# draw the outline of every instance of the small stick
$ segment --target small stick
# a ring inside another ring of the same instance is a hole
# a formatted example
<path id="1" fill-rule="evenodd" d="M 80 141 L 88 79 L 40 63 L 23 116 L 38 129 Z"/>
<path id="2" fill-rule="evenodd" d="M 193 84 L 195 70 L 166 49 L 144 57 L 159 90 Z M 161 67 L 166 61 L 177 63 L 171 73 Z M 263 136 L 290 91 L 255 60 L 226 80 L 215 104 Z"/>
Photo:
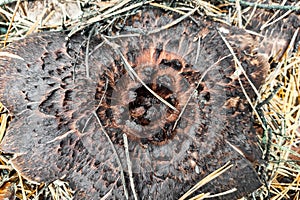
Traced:
<path id="1" fill-rule="evenodd" d="M 119 176 L 118 178 L 114 183 L 112 187 L 100 200 L 105 200 L 109 198 L 109 197 L 112 193 L 114 187 L 117 183 L 118 179 L 119 181 Z"/>
<path id="2" fill-rule="evenodd" d="M 89 33 L 89 35 L 87 39 L 86 49 L 86 53 L 85 57 L 86 77 L 89 78 L 89 46 L 91 37 L 94 32 L 97 25 L 94 25 Z"/>
<path id="3" fill-rule="evenodd" d="M 182 196 L 181 196 L 179 200 L 185 200 L 186 198 L 197 190 L 204 185 L 216 178 L 225 172 L 233 166 L 234 165 L 230 163 L 230 161 L 224 165 L 208 175 L 200 181 L 189 190 Z"/>
<path id="4" fill-rule="evenodd" d="M 233 49 L 232 48 L 226 38 L 222 35 L 220 31 L 218 29 L 218 32 L 224 42 L 231 53 L 237 66 L 236 67 L 236 71 L 234 72 L 239 74 L 236 74 L 238 81 L 245 96 L 252 109 L 257 116 L 259 116 L 259 115 L 246 91 L 242 83 L 239 75 L 242 74 L 244 75 L 251 86 L 256 95 L 257 95 L 258 99 L 261 99 L 261 97 L 258 91 L 254 85 L 249 78 L 245 71 L 240 62 L 236 56 Z M 262 126 L 266 131 L 266 128 L 262 121 L 260 117 L 258 117 L 258 119 L 262 125 Z"/>
<path id="5" fill-rule="evenodd" d="M 259 116 L 258 116 L 261 120 L 265 127 L 269 126 L 268 125 L 266 118 L 264 116 L 262 108 L 264 105 L 269 103 L 271 99 L 275 96 L 281 87 L 283 85 L 279 84 L 278 84 L 268 97 L 264 100 L 256 105 L 256 110 Z M 266 144 L 264 144 L 265 148 L 265 153 L 263 157 L 264 160 L 268 161 L 269 156 L 270 154 L 270 150 L 272 138 L 272 131 L 269 127 L 268 129 L 265 129 L 264 132 L 263 139 L 265 136 L 266 140 Z"/>
<path id="6" fill-rule="evenodd" d="M 129 177 L 130 181 L 130 185 L 134 196 L 134 199 L 137 200 L 138 198 L 136 193 L 135 188 L 133 177 L 132 168 L 132 164 L 130 160 L 129 150 L 128 143 L 127 135 L 124 132 L 123 134 L 124 143 L 125 149 L 125 153 L 127 162 Z"/>
<path id="7" fill-rule="evenodd" d="M 236 188 L 232 188 L 232 189 L 219 193 L 212 195 L 208 195 L 207 198 L 213 198 L 226 195 L 237 191 L 237 189 Z"/>
<path id="8" fill-rule="evenodd" d="M 150 31 L 146 34 L 151 34 L 156 33 L 169 28 L 179 23 L 183 20 L 191 15 L 200 8 L 198 7 L 195 8 L 191 10 L 191 11 L 175 20 L 170 23 L 163 26 L 157 29 L 155 29 L 151 31 Z"/>
<path id="9" fill-rule="evenodd" d="M 116 159 L 120 167 L 121 178 L 123 186 L 126 199 L 129 199 L 128 192 L 126 186 L 125 178 L 124 173 L 124 171 L 118 154 L 113 143 L 112 142 L 109 136 L 105 130 L 96 112 L 99 106 L 92 112 L 96 118 L 100 126 L 102 131 L 106 137 L 111 146 L 114 153 L 116 155 Z M 99 104 L 97 105 L 101 105 L 102 102 L 104 98 L 107 88 L 108 83 L 106 79 L 105 91 L 101 98 Z"/>
<path id="10" fill-rule="evenodd" d="M 96 112 L 94 110 L 93 113 L 97 120 L 100 126 L 102 131 L 106 137 L 111 146 L 113 151 L 116 156 L 117 161 L 120 167 L 121 178 L 122 180 L 124 191 L 126 198 L 127 199 L 129 199 L 128 192 L 126 186 L 125 177 L 124 175 L 124 171 L 118 154 L 109 136 L 105 130 Z"/>
<path id="11" fill-rule="evenodd" d="M 198 41 L 196 54 L 195 65 L 198 61 L 198 60 L 200 53 L 201 39 L 199 36 Z"/>
<path id="12" fill-rule="evenodd" d="M 255 7 L 269 10 L 273 9 L 278 10 L 285 10 L 296 11 L 300 10 L 300 6 L 290 5 L 291 6 L 287 5 L 278 5 L 262 4 L 254 3 L 241 0 L 239 0 L 240 5 L 245 6 Z M 234 3 L 237 1 L 235 0 L 228 0 L 229 2 Z"/>
<path id="13" fill-rule="evenodd" d="M 19 7 L 21 0 L 18 0 L 17 4 L 16 5 L 15 9 L 13 13 L 13 15 L 10 21 L 10 22 L 6 35 L 5 34 L 4 47 L 5 47 L 7 42 L 10 31 L 15 17 Z"/>

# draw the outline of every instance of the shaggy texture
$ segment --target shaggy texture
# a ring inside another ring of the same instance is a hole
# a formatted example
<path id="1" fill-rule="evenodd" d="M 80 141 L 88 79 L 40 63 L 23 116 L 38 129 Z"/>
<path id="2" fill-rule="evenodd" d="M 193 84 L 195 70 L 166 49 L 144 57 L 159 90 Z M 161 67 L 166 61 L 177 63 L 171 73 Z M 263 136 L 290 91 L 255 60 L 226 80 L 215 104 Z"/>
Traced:
<path id="1" fill-rule="evenodd" d="M 219 199 L 235 199 L 243 196 L 260 187 L 261 183 L 254 169 L 260 161 L 261 153 L 257 145 L 256 132 L 253 127 L 251 117 L 252 110 L 243 91 L 245 90 L 250 99 L 254 99 L 256 95 L 248 80 L 257 88 L 263 83 L 269 67 L 268 60 L 270 53 L 259 44 L 259 40 L 242 30 L 194 17 L 197 23 L 187 19 L 170 28 L 161 30 L 159 29 L 180 16 L 153 9 L 148 9 L 128 19 L 125 28 L 117 34 L 105 39 L 98 34 L 90 38 L 88 62 L 86 62 L 86 45 L 83 36 L 76 35 L 66 42 L 64 33 L 51 32 L 32 35 L 9 46 L 4 50 L 20 56 L 24 59 L 0 58 L 0 100 L 9 110 L 13 117 L 1 146 L 4 152 L 14 153 L 13 164 L 23 175 L 31 180 L 49 182 L 59 178 L 69 181 L 76 192 L 75 199 L 100 199 L 112 189 L 111 199 L 124 199 L 124 191 L 120 170 L 124 171 L 126 187 L 131 200 L 133 195 L 129 182 L 128 164 L 125 154 L 123 134 L 127 134 L 129 151 L 136 194 L 141 199 L 177 199 L 201 179 L 228 162 L 233 165 L 229 170 L 203 187 L 198 192 L 208 192 L 212 194 L 236 188 L 238 190 Z M 220 34 L 228 41 L 243 68 L 238 68 L 229 50 Z M 167 102 L 169 106 L 153 95 L 149 88 Z M 113 142 L 114 150 L 109 141 Z M 135 72 L 130 71 L 130 65 Z"/>

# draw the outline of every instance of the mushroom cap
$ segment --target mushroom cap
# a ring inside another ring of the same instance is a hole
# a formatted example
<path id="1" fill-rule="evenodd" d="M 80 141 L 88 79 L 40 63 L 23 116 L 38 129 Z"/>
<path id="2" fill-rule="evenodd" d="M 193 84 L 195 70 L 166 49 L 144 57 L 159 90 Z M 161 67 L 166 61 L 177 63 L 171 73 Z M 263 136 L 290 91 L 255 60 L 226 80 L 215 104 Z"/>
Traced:
<path id="1" fill-rule="evenodd" d="M 200 192 L 208 192 L 212 194 L 236 188 L 238 190 L 219 199 L 235 199 L 243 196 L 260 187 L 261 183 L 253 167 L 260 161 L 261 156 L 251 118 L 252 109 L 243 91 L 252 99 L 256 96 L 248 81 L 250 80 L 257 89 L 263 83 L 269 66 L 265 56 L 254 51 L 258 44 L 251 35 L 239 29 L 196 18 L 197 24 L 187 19 L 169 28 L 161 28 L 178 18 L 176 14 L 165 13 L 157 9 L 147 9 L 128 19 L 124 30 L 105 39 L 97 34 L 90 39 L 89 49 L 82 44 L 83 36 L 77 35 L 66 41 L 65 35 L 59 32 L 51 32 L 35 34 L 10 45 L 4 50 L 20 56 L 25 60 L 10 58 L 0 58 L 0 100 L 12 113 L 13 117 L 1 146 L 2 151 L 16 154 L 11 162 L 25 177 L 38 182 L 49 182 L 61 178 L 70 181 L 72 187 L 76 190 L 75 199 L 98 199 L 106 194 L 113 188 L 112 195 L 117 199 L 124 198 L 124 190 L 120 177 L 120 167 L 116 159 L 120 159 L 127 183 L 129 174 L 125 152 L 123 134 L 128 136 L 128 146 L 136 192 L 140 199 L 177 199 L 200 180 L 228 162 L 233 165 L 230 169 L 203 187 Z M 243 68 L 244 73 L 236 67 L 233 57 L 221 36 L 228 41 Z M 152 94 L 149 88 L 176 109 L 171 108 Z M 116 148 L 116 155 L 105 133 Z M 129 196 L 133 197 L 128 183 Z M 85 51 L 89 52 L 87 64 Z M 129 72 L 130 66 L 135 72 Z"/>

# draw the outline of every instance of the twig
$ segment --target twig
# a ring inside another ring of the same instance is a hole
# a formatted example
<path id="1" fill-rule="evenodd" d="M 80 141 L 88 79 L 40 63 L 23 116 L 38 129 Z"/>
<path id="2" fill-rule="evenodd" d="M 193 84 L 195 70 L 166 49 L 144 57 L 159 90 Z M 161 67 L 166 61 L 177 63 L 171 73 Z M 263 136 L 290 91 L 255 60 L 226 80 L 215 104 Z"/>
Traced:
<path id="1" fill-rule="evenodd" d="M 111 14 L 115 15 L 115 12 L 116 14 L 119 8 L 123 8 L 124 10 L 124 6 L 131 1 L 129 0 L 122 0 L 117 4 L 116 4 L 106 11 L 99 16 L 99 17 L 103 17 L 113 15 Z"/>
<path id="2" fill-rule="evenodd" d="M 149 3 L 150 5 L 156 7 L 161 8 L 166 10 L 170 10 L 171 11 L 176 12 L 182 15 L 185 15 L 186 13 L 182 11 L 172 7 L 167 6 L 167 5 L 157 3 L 153 2 L 155 3 Z"/>
<path id="3" fill-rule="evenodd" d="M 201 39 L 199 36 L 198 40 L 197 49 L 196 53 L 195 64 L 199 61 L 198 60 L 200 53 Z"/>
<path id="4" fill-rule="evenodd" d="M 274 89 L 271 93 L 266 99 L 259 103 L 258 103 L 256 107 L 259 108 L 260 108 L 264 105 L 269 103 L 270 101 L 277 93 L 282 86 L 283 85 L 279 83 Z"/>
<path id="5" fill-rule="evenodd" d="M 111 9 L 110 12 L 107 11 L 104 13 L 95 17 L 88 19 L 86 22 L 74 27 L 68 35 L 69 37 L 73 35 L 79 31 L 82 30 L 92 23 L 99 22 L 110 17 L 118 15 L 122 13 L 124 13 L 128 12 L 133 9 L 136 8 L 140 7 L 140 6 L 148 4 L 154 0 L 149 0 L 151 1 L 145 1 L 137 3 L 132 4 L 128 4 L 130 5 L 119 10 L 117 10 L 114 8 Z M 123 6 L 126 4 L 123 2 L 127 2 L 127 0 L 126 1 L 122 1 L 118 6 L 118 7 Z M 113 12 L 111 12 L 115 10 L 117 11 Z"/>
<path id="6" fill-rule="evenodd" d="M 296 46 L 297 42 L 298 42 L 300 41 L 296 41 L 296 39 L 299 33 L 300 29 L 299 26 L 294 33 L 292 38 L 285 52 L 286 55 L 290 55 L 288 54 L 293 51 L 293 47 Z"/>
<path id="7" fill-rule="evenodd" d="M 38 198 L 42 196 L 42 194 L 45 194 L 45 192 L 48 188 L 49 189 L 51 194 L 53 194 L 54 191 L 52 191 L 53 189 L 53 185 L 54 181 L 51 183 L 45 183 L 45 184 L 36 194 L 36 198 L 35 196 L 34 200 L 40 199 Z"/>
<path id="8" fill-rule="evenodd" d="M 199 8 L 203 9 L 206 15 L 207 14 L 212 16 L 216 14 L 219 15 L 221 11 L 221 9 L 215 6 L 208 1 L 206 0 L 205 1 L 199 0 L 193 0 L 193 4 L 194 3 L 199 6 Z"/>
<path id="9" fill-rule="evenodd" d="M 50 9 L 44 8 L 41 14 L 38 15 L 36 21 L 31 25 L 33 26 L 30 26 L 28 31 L 26 32 L 25 36 L 27 36 L 31 34 L 37 29 L 39 24 L 41 25 L 42 22 L 44 17 L 49 10 Z"/>
<path id="10" fill-rule="evenodd" d="M 126 199 L 129 199 L 128 192 L 126 186 L 125 178 L 124 174 L 124 170 L 121 163 L 119 156 L 109 136 L 105 130 L 96 112 L 99 106 L 92 112 L 96 118 L 100 126 L 102 131 L 110 144 L 115 155 L 116 155 L 116 159 L 120 167 L 121 178 L 123 186 Z M 107 88 L 107 83 L 106 81 L 105 90 L 105 91 L 100 100 L 99 104 L 100 106 L 104 98 Z"/>
<path id="11" fill-rule="evenodd" d="M 130 159 L 128 143 L 127 135 L 124 132 L 123 135 L 125 149 L 125 152 L 127 163 L 129 176 L 130 184 L 134 197 L 135 200 L 137 200 L 138 199 L 137 194 L 135 190 L 134 180 L 133 179 L 132 168 L 132 164 Z"/>
<path id="12" fill-rule="evenodd" d="M 10 22 L 9 27 L 8 27 L 6 35 L 5 34 L 4 46 L 6 46 L 6 42 L 7 42 L 10 31 L 15 17 L 20 4 L 21 0 L 17 0 L 19 1 L 17 3 L 11 19 Z"/>
<path id="13" fill-rule="evenodd" d="M 150 5 L 156 7 L 161 8 L 166 10 L 170 10 L 171 11 L 176 12 L 182 15 L 185 15 L 186 13 L 176 8 L 173 8 L 163 4 L 155 3 L 150 3 Z M 194 17 L 190 16 L 188 17 L 196 24 L 198 24 L 198 22 Z"/>
<path id="14" fill-rule="evenodd" d="M 240 72 L 242 72 L 244 76 L 245 76 L 252 88 L 255 93 L 259 98 L 260 96 L 260 95 L 257 89 L 251 81 L 248 76 L 238 59 L 235 54 L 234 51 L 229 43 L 226 38 L 222 35 L 221 31 L 218 30 L 218 32 L 224 42 L 231 53 L 234 59 L 238 66 L 237 70 L 236 68 L 238 74 L 236 75 L 240 75 Z"/>
<path id="15" fill-rule="evenodd" d="M 127 200 L 128 198 L 129 200 L 128 192 L 126 187 L 126 183 L 125 179 L 124 172 L 119 156 L 109 136 L 105 130 L 96 112 L 94 110 L 93 113 L 97 120 L 100 126 L 102 131 L 106 137 L 111 146 L 113 151 L 116 156 L 116 159 L 120 167 L 121 179 L 123 184 L 124 192 Z"/>
<path id="16" fill-rule="evenodd" d="M 236 188 L 232 188 L 232 189 L 219 193 L 213 195 L 209 195 L 207 198 L 213 198 L 226 195 L 237 191 L 237 189 Z"/>
<path id="17" fill-rule="evenodd" d="M 27 200 L 27 198 L 26 194 L 25 189 L 22 178 L 21 173 L 18 168 L 15 167 L 13 163 L 14 162 L 9 161 L 11 162 L 9 162 L 13 169 L 16 170 L 19 180 L 20 188 L 21 186 L 22 198 L 23 200 Z M 39 184 L 36 182 L 31 180 L 32 183 Z"/>
<path id="18" fill-rule="evenodd" d="M 242 28 L 243 27 L 242 22 L 242 14 L 240 2 L 241 1 L 237 0 L 235 4 L 236 5 L 237 15 L 237 23 L 239 28 Z"/>
<path id="19" fill-rule="evenodd" d="M 267 127 L 267 123 L 268 124 L 263 114 L 263 112 L 262 108 L 264 105 L 269 103 L 277 93 L 282 86 L 281 84 L 278 84 L 275 88 L 273 92 L 271 92 L 271 94 L 265 99 L 261 102 L 256 105 L 256 107 L 255 107 L 258 114 L 261 119 L 263 124 Z M 266 130 L 268 129 L 264 129 Z"/>
<path id="20" fill-rule="evenodd" d="M 178 18 L 170 23 L 163 26 L 157 29 L 155 29 L 151 31 L 150 31 L 146 34 L 151 34 L 156 33 L 169 28 L 177 24 L 194 13 L 195 11 L 199 9 L 199 7 L 196 7 L 186 14 Z"/>
<path id="21" fill-rule="evenodd" d="M 186 199 L 186 198 L 197 190 L 204 185 L 216 178 L 225 172 L 233 166 L 233 165 L 229 163 L 231 162 L 227 162 L 226 164 L 213 172 L 208 175 L 200 181 L 188 191 L 181 197 L 180 198 L 179 200 L 183 200 Z"/>
<path id="22" fill-rule="evenodd" d="M 245 6 L 255 7 L 269 10 L 273 9 L 278 10 L 287 10 L 296 11 L 300 10 L 300 6 L 290 5 L 292 6 L 286 5 L 287 6 L 282 5 L 278 5 L 262 4 L 254 3 L 241 0 L 239 0 L 240 5 Z M 226 0 L 229 1 L 230 3 L 234 3 L 237 1 L 235 0 Z"/>
<path id="23" fill-rule="evenodd" d="M 1 111 L 0 114 L 1 116 L 0 117 L 1 121 L 0 126 L 0 140 L 1 142 L 3 138 L 6 130 L 10 115 L 9 117 L 9 115 L 7 110 L 3 110 L 5 111 Z"/>
<path id="24" fill-rule="evenodd" d="M 109 197 L 112 193 L 114 187 L 117 183 L 119 179 L 119 176 L 117 180 L 116 180 L 111 188 L 100 200 L 105 200 L 109 198 Z"/>
<path id="25" fill-rule="evenodd" d="M 285 13 L 280 15 L 279 17 L 274 20 L 273 20 L 276 16 L 277 15 L 281 12 L 277 11 L 276 12 L 266 23 L 265 23 L 261 26 L 260 30 L 263 30 L 269 26 L 270 26 L 283 19 L 289 15 L 291 15 L 289 14 L 293 11 L 288 10 L 290 11 L 285 12 Z"/>
<path id="26" fill-rule="evenodd" d="M 20 18 L 17 20 L 25 25 L 23 26 L 20 24 L 18 24 L 14 23 L 14 24 L 17 28 L 18 26 L 22 29 L 24 29 L 23 31 L 29 27 L 33 25 L 33 22 L 30 21 L 24 18 Z M 6 17 L 8 18 L 12 18 L 13 17 L 13 13 L 11 13 L 5 10 L 0 7 L 0 14 L 2 14 Z"/>
<path id="27" fill-rule="evenodd" d="M 253 17 L 257 10 L 257 3 L 252 10 L 252 13 L 251 11 L 250 15 L 247 20 L 244 26 L 245 27 L 249 26 L 248 25 L 251 21 Z"/>
<path id="28" fill-rule="evenodd" d="M 261 119 L 255 108 L 255 107 L 251 101 L 251 100 L 246 91 L 241 81 L 240 76 L 241 72 L 244 75 L 251 86 L 256 95 L 257 95 L 258 99 L 261 99 L 261 97 L 258 91 L 254 85 L 249 78 L 242 66 L 240 62 L 236 56 L 232 48 L 229 43 L 226 39 L 221 33 L 218 29 L 218 32 L 224 42 L 231 53 L 237 66 L 236 69 L 235 73 L 239 73 L 237 74 L 236 74 L 238 81 L 245 96 L 252 109 L 258 117 L 259 120 L 265 130 L 266 130 L 266 128 L 264 124 L 263 124 Z"/>
<path id="29" fill-rule="evenodd" d="M 259 116 L 261 120 L 264 125 L 267 129 L 265 129 L 264 131 L 263 138 L 266 138 L 265 145 L 264 143 L 265 149 L 265 153 L 263 157 L 264 161 L 265 159 L 267 162 L 270 154 L 270 150 L 272 139 L 272 130 L 269 128 L 267 128 L 268 126 L 268 124 L 266 119 L 264 116 L 262 107 L 266 104 L 268 104 L 273 98 L 277 93 L 281 87 L 283 85 L 279 84 L 275 87 L 275 88 L 273 92 L 264 100 L 256 105 L 256 110 L 259 115 Z M 262 139 L 262 143 L 264 140 L 265 139 Z"/>
<path id="30" fill-rule="evenodd" d="M 91 37 L 94 32 L 96 27 L 98 26 L 96 25 L 94 25 L 90 31 L 87 39 L 85 58 L 86 72 L 86 77 L 89 78 L 89 46 Z"/>
<path id="31" fill-rule="evenodd" d="M 8 52 L 3 52 L 5 51 L 1 52 L 0 53 L 0 57 L 7 57 L 17 59 L 25 61 L 24 60 L 24 59 L 18 55 Z"/>

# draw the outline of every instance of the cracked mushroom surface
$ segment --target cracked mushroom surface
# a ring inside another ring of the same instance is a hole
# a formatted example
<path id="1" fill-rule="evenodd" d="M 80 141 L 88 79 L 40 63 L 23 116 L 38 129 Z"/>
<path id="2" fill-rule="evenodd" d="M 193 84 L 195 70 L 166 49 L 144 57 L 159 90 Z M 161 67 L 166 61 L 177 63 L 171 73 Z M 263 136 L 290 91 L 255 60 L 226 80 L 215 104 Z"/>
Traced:
<path id="1" fill-rule="evenodd" d="M 128 164 L 125 153 L 123 134 L 128 137 L 128 150 L 132 165 L 131 169 L 136 193 L 139 199 L 177 199 L 204 177 L 229 162 L 233 167 L 198 190 L 198 192 L 209 192 L 213 194 L 236 188 L 236 191 L 217 198 L 221 199 L 236 199 L 248 194 L 261 186 L 261 182 L 254 168 L 260 161 L 261 155 L 251 117 L 252 110 L 243 89 L 252 100 L 257 96 L 248 81 L 251 81 L 257 89 L 264 82 L 269 66 L 267 57 L 255 50 L 259 45 L 254 37 L 239 29 L 219 24 L 200 18 L 196 18 L 197 24 L 187 19 L 167 29 L 159 29 L 178 18 L 177 14 L 164 12 L 158 9 L 146 9 L 127 19 L 125 28 L 109 37 L 95 35 L 91 38 L 88 51 L 81 35 L 76 35 L 67 40 L 65 34 L 58 32 L 49 32 L 32 35 L 8 46 L 5 51 L 18 55 L 24 59 L 0 58 L 0 100 L 10 111 L 13 117 L 1 146 L 2 151 L 14 154 L 13 165 L 24 176 L 31 180 L 48 183 L 60 178 L 69 181 L 75 192 L 75 199 L 99 199 L 111 191 L 110 199 L 123 199 L 125 194 L 120 171 L 124 172 L 126 189 L 131 200 L 134 196 L 130 186 Z M 243 68 L 237 68 L 232 55 L 221 35 L 228 41 Z M 89 51 L 88 64 L 85 59 Z"/>

